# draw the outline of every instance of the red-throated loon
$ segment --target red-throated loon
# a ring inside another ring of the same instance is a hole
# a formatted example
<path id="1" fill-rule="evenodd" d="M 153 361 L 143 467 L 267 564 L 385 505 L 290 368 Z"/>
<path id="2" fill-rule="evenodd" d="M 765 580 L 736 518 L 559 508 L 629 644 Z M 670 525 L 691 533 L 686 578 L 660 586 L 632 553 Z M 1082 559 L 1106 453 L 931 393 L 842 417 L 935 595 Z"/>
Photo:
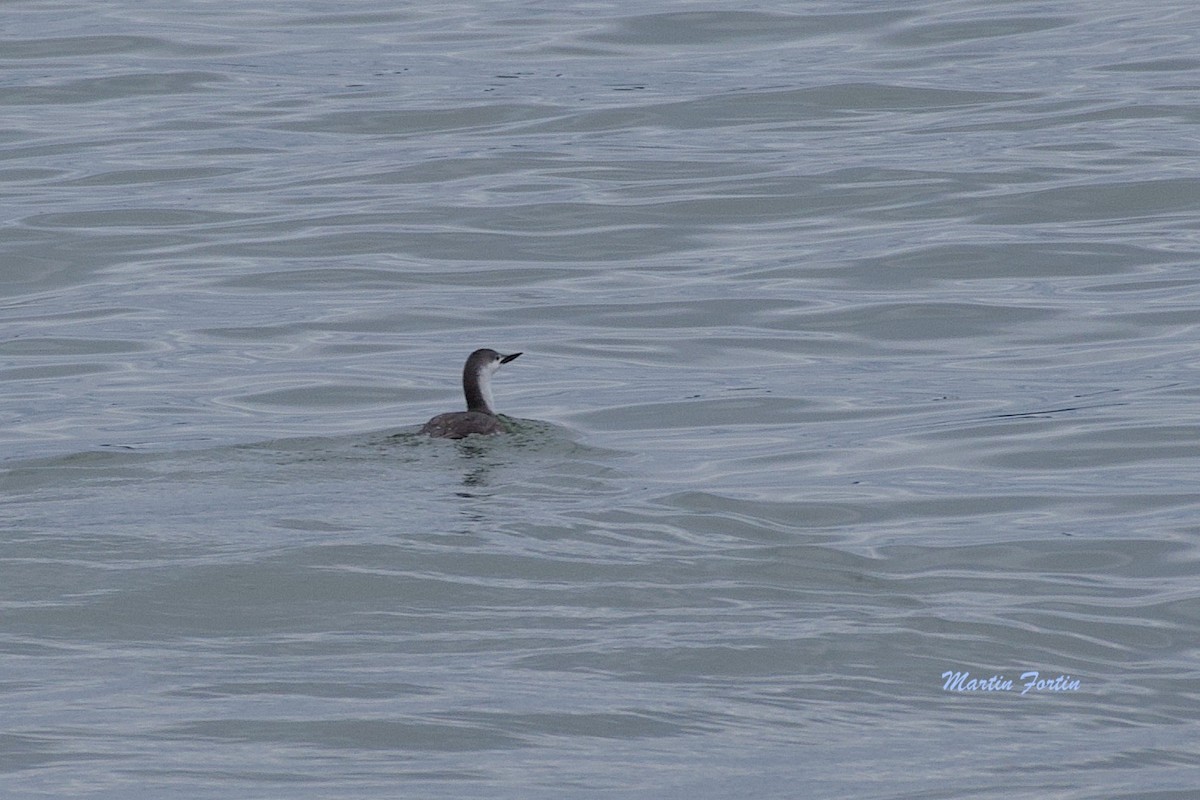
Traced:
<path id="1" fill-rule="evenodd" d="M 437 415 L 424 424 L 420 433 L 439 438 L 460 439 L 473 434 L 487 435 L 506 432 L 494 410 L 490 382 L 492 374 L 502 365 L 516 359 L 521 353 L 504 355 L 487 348 L 474 351 L 468 358 L 463 370 L 463 387 L 467 403 L 467 411 L 449 412 Z"/>

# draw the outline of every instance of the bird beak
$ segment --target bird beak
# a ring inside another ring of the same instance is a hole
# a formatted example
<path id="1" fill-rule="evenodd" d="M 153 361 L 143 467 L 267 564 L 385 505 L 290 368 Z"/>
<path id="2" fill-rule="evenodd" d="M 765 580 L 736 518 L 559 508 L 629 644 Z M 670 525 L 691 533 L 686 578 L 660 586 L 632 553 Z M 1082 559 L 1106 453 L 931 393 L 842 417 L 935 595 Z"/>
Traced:
<path id="1" fill-rule="evenodd" d="M 514 360 L 523 353 L 519 352 L 513 354 L 502 356 L 499 363 L 504 364 Z"/>

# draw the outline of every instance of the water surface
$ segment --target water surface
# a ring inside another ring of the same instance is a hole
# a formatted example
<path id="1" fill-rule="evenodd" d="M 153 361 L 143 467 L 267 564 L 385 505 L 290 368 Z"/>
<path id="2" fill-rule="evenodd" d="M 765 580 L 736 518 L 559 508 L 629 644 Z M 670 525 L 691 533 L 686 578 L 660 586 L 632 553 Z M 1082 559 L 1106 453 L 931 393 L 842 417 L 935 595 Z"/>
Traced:
<path id="1" fill-rule="evenodd" d="M 9 797 L 717 797 L 744 796 L 1033 798 L 1190 798 L 1197 764 L 1198 349 L 1197 11 L 1189 5 L 915 2 L 785 5 L 461 3 L 409 8 L 375 5 L 64 3 L 9 8 L 1 80 L 0 383 L 0 785 Z M 521 422 L 514 436 L 452 443 L 413 435 L 428 416 L 458 407 L 461 360 L 479 345 L 526 353 L 494 381 L 499 408 Z M 1012 681 L 1012 690 L 945 690 L 945 673 Z M 1073 688 L 1022 691 L 1029 671 Z"/>

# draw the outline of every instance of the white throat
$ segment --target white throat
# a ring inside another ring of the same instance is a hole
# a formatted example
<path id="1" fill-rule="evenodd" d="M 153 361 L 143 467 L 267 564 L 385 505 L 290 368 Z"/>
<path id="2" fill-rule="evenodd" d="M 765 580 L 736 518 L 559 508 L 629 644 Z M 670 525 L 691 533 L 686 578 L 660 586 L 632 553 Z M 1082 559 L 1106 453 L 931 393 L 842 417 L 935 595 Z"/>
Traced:
<path id="1" fill-rule="evenodd" d="M 495 414 L 495 404 L 491 386 L 491 377 L 499 366 L 498 362 L 486 367 L 478 373 L 477 377 L 480 390 L 490 413 Z"/>

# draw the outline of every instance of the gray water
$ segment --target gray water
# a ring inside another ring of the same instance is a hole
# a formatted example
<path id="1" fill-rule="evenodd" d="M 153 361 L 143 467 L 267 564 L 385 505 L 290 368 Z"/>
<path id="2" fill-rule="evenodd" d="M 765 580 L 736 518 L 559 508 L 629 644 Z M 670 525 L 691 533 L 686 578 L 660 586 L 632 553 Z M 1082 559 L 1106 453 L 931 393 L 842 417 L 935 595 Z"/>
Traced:
<path id="1" fill-rule="evenodd" d="M 1200 771 L 1200 424 L 1200 40 L 1195 3 L 1047 2 L 638 3 L 63 2 L 5 4 L 0 59 L 0 786 L 3 797 L 174 798 L 1192 798 Z M 516 434 L 454 443 L 414 435 L 425 418 L 460 406 L 460 364 L 479 345 L 526 354 L 497 374 L 494 391 Z"/>

